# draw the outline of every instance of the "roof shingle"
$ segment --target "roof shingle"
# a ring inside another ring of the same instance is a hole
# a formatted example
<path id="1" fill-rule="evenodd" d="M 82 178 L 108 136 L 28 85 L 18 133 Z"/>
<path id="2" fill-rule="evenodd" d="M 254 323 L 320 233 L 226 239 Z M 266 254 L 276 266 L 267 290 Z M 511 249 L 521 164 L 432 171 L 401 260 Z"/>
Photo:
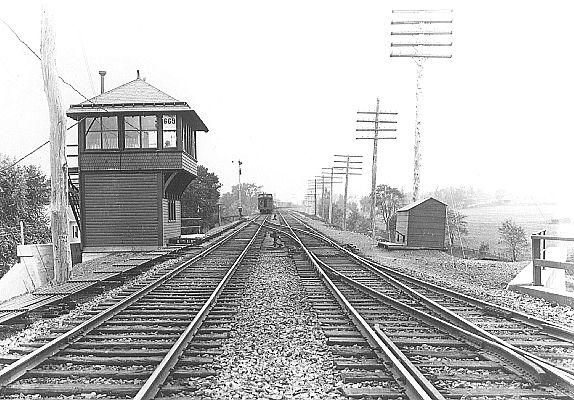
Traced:
<path id="1" fill-rule="evenodd" d="M 118 87 L 103 93 L 93 98 L 80 103 L 80 105 L 96 104 L 101 105 L 115 105 L 137 103 L 149 104 L 162 103 L 179 103 L 179 101 L 151 85 L 145 81 L 139 78 L 124 84 Z"/>

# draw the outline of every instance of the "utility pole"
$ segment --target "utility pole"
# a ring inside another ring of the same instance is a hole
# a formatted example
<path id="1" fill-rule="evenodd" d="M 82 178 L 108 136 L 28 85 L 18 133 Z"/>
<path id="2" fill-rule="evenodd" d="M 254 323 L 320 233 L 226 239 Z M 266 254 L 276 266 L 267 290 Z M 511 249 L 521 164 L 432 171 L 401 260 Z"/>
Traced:
<path id="1" fill-rule="evenodd" d="M 68 188 L 67 184 L 68 172 L 65 150 L 66 146 L 66 117 L 62 108 L 58 83 L 58 74 L 56 65 L 55 44 L 53 29 L 47 10 L 44 8 L 42 18 L 40 55 L 41 53 L 41 66 L 45 92 L 47 99 L 50 121 L 50 154 L 51 188 L 50 206 L 51 210 L 51 227 L 53 251 L 54 284 L 61 284 L 67 282 L 70 275 L 72 264 L 68 232 L 67 208 L 68 204 Z"/>
<path id="2" fill-rule="evenodd" d="M 344 169 L 346 172 L 337 172 L 336 174 L 346 175 L 345 176 L 344 205 L 343 208 L 343 231 L 346 231 L 347 200 L 348 198 L 348 187 L 349 175 L 362 175 L 359 173 L 353 173 L 352 170 L 361 170 L 363 167 L 354 167 L 350 165 L 357 164 L 362 164 L 362 161 L 351 161 L 351 159 L 362 158 L 362 155 L 335 155 L 335 157 L 339 157 L 343 159 L 334 160 L 335 163 L 345 163 L 344 167 L 340 166 L 336 166 L 332 168 L 339 169 Z"/>
<path id="3" fill-rule="evenodd" d="M 410 58 L 415 61 L 417 68 L 416 95 L 415 126 L 414 161 L 413 184 L 413 202 L 417 200 L 419 194 L 421 159 L 420 139 L 422 107 L 422 88 L 423 66 L 425 61 L 432 58 L 438 59 L 452 58 L 451 46 L 453 42 L 449 40 L 452 36 L 452 9 L 448 10 L 393 10 L 394 18 L 391 23 L 394 31 L 391 31 L 391 57 L 399 57 Z M 431 14 L 436 17 L 431 19 L 423 16 Z M 449 38 L 441 41 L 433 38 Z"/>
<path id="4" fill-rule="evenodd" d="M 329 224 L 333 225 L 332 224 L 333 204 L 333 184 L 336 183 L 342 183 L 339 181 L 334 181 L 334 167 L 329 167 L 327 168 L 322 168 L 322 170 L 326 170 L 330 171 L 329 177 L 330 179 L 330 185 L 329 206 L 329 211 L 328 218 Z"/>
<path id="5" fill-rule="evenodd" d="M 374 120 L 366 119 L 368 120 L 358 119 L 356 123 L 370 123 L 374 124 L 374 128 L 357 128 L 356 131 L 363 132 L 374 132 L 374 137 L 357 137 L 356 140 L 361 140 L 365 139 L 373 141 L 373 151 L 372 174 L 371 199 L 371 208 L 370 215 L 373 240 L 375 237 L 376 231 L 375 226 L 376 228 L 376 178 L 377 172 L 378 140 L 387 139 L 396 139 L 396 137 L 378 137 L 379 132 L 388 131 L 396 132 L 396 128 L 380 128 L 378 124 L 396 124 L 397 120 L 380 120 L 378 115 L 387 115 L 396 116 L 397 112 L 383 112 L 379 111 L 379 98 L 377 98 L 376 109 L 374 112 L 368 111 L 359 111 L 356 113 L 361 114 L 374 115 Z"/>
<path id="6" fill-rule="evenodd" d="M 321 176 L 315 176 L 312 180 L 308 181 L 313 184 L 313 188 L 308 188 L 314 191 L 313 198 L 314 196 L 315 210 L 314 215 L 317 216 L 319 215 L 323 220 L 324 218 L 324 178 Z M 318 188 L 322 190 L 321 197 L 321 204 L 320 209 L 318 206 L 318 196 L 317 192 Z M 319 214 L 317 213 L 319 208 Z"/>
<path id="7" fill-rule="evenodd" d="M 241 176 L 241 167 L 242 163 L 241 160 L 239 160 L 237 161 L 238 165 L 238 174 L 239 186 L 238 193 L 239 203 L 238 210 L 239 214 L 239 218 L 242 218 L 242 195 Z"/>
<path id="8" fill-rule="evenodd" d="M 321 179 L 320 183 L 321 187 L 321 217 L 324 221 L 326 220 L 325 215 L 325 176 L 321 175 L 314 177 L 317 179 Z"/>
<path id="9" fill-rule="evenodd" d="M 308 190 L 312 190 L 313 194 L 312 193 L 314 205 L 314 216 L 317 216 L 317 179 L 312 179 L 307 182 L 313 186 L 310 188 L 308 188 Z"/>

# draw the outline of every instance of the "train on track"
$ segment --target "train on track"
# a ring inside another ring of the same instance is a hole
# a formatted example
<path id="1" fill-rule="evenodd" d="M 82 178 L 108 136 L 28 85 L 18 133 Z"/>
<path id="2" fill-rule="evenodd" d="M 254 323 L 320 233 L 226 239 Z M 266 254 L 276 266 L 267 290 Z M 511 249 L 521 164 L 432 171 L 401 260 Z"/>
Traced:
<path id="1" fill-rule="evenodd" d="M 273 199 L 273 194 L 261 193 L 259 194 L 258 195 L 258 208 L 260 213 L 263 214 L 271 214 L 274 208 Z"/>

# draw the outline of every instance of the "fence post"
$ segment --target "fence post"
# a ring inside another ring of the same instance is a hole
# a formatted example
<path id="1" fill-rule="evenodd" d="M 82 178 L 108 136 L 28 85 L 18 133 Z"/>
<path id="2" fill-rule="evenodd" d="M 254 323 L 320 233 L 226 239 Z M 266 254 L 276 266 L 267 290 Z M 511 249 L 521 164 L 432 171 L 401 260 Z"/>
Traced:
<path id="1" fill-rule="evenodd" d="M 536 260 L 541 258 L 541 238 L 535 238 L 533 234 L 531 237 L 532 245 L 532 251 L 533 273 L 533 285 L 538 286 L 542 286 L 541 277 L 541 267 L 536 265 Z"/>

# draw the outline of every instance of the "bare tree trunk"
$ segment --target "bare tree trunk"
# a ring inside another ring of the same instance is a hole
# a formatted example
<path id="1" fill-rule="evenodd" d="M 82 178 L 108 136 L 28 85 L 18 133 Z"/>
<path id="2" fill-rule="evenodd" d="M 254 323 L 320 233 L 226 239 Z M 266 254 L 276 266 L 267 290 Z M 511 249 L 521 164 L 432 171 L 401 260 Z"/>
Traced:
<path id="1" fill-rule="evenodd" d="M 41 44 L 40 51 L 42 60 L 41 65 L 45 91 L 48 104 L 50 120 L 50 155 L 51 177 L 51 225 L 53 249 L 54 278 L 53 283 L 60 284 L 66 282 L 69 278 L 72 264 L 68 233 L 67 208 L 68 204 L 68 195 L 67 178 L 68 174 L 65 150 L 66 142 L 66 118 L 61 104 L 55 56 L 55 43 L 53 31 L 47 10 L 44 8 L 42 17 L 41 38 Z"/>

